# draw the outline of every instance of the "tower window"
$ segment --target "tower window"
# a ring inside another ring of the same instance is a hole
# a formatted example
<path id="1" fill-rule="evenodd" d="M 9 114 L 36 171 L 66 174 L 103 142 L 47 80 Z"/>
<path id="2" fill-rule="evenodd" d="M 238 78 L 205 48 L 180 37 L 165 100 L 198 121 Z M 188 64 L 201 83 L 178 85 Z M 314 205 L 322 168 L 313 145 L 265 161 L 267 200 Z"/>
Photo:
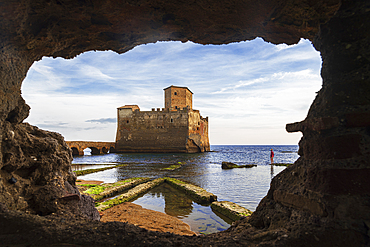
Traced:
<path id="1" fill-rule="evenodd" d="M 171 118 L 170 122 L 173 123 L 173 119 Z"/>
<path id="2" fill-rule="evenodd" d="M 126 123 L 129 123 L 129 120 L 127 120 Z"/>
<path id="3" fill-rule="evenodd" d="M 177 95 L 177 92 L 174 92 L 174 95 Z"/>

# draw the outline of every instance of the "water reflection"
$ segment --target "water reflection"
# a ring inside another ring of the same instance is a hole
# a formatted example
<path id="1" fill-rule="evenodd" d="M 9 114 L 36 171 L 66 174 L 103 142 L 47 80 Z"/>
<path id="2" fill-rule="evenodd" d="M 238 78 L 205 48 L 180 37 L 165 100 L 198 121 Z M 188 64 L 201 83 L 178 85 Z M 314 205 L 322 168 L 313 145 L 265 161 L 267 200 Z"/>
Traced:
<path id="1" fill-rule="evenodd" d="M 210 148 L 216 152 L 193 154 L 116 154 L 94 155 L 74 157 L 73 163 L 86 164 L 96 164 L 92 166 L 81 165 L 72 169 L 86 169 L 107 167 L 101 164 L 126 164 L 126 166 L 78 177 L 79 179 L 90 180 L 98 180 L 110 183 L 132 177 L 148 177 L 152 178 L 163 177 L 174 177 L 199 186 L 216 195 L 219 201 L 230 201 L 254 211 L 260 201 L 267 193 L 272 178 L 286 168 L 284 167 L 270 165 L 269 151 L 272 147 L 275 152 L 275 163 L 293 163 L 298 157 L 298 145 L 282 146 L 212 146 Z M 205 207 L 193 202 L 188 198 L 165 187 L 155 189 L 134 202 L 139 204 L 146 208 L 166 213 L 179 218 L 191 226 L 193 231 L 208 232 L 220 231 L 228 228 L 228 220 L 216 215 L 209 207 Z M 222 160 L 240 165 L 249 164 L 257 164 L 257 167 L 225 170 L 221 169 Z M 181 168 L 171 171 L 162 169 L 181 162 Z"/>
<path id="2" fill-rule="evenodd" d="M 214 213 L 209 206 L 202 206 L 192 201 L 187 195 L 176 189 L 166 183 L 154 188 L 149 192 L 143 196 L 133 201 L 135 203 L 140 205 L 145 208 L 157 211 L 164 212 L 169 215 L 179 218 L 190 226 L 192 231 L 206 233 L 212 233 L 225 230 L 231 225 L 231 221 L 225 217 Z"/>
<path id="3" fill-rule="evenodd" d="M 217 152 L 213 152 L 194 154 L 111 154 L 76 157 L 74 163 L 115 163 L 127 164 L 127 166 L 79 177 L 80 179 L 93 180 L 98 180 L 110 183 L 132 177 L 149 177 L 153 178 L 162 177 L 174 177 L 199 186 L 218 196 L 219 201 L 225 200 L 234 202 L 253 211 L 255 210 L 260 200 L 266 195 L 270 185 L 271 178 L 286 168 L 284 167 L 274 167 L 270 166 L 269 153 L 271 147 L 275 150 L 275 161 L 278 163 L 293 163 L 298 157 L 297 151 L 299 146 L 213 146 L 210 147 Z M 258 167 L 226 170 L 221 169 L 221 161 L 229 161 L 240 165 L 245 164 L 258 164 Z M 179 161 L 182 165 L 180 168 L 172 171 L 162 169 L 174 164 L 179 164 Z"/>
<path id="4" fill-rule="evenodd" d="M 274 165 L 270 165 L 271 169 L 271 181 L 273 179 L 274 175 Z"/>
<path id="5" fill-rule="evenodd" d="M 73 164 L 71 165 L 72 171 L 84 170 L 91 169 L 96 169 L 110 167 L 116 165 L 114 164 L 110 165 L 104 164 L 85 164 L 73 165 Z"/>
<path id="6" fill-rule="evenodd" d="M 166 183 L 163 184 L 153 189 L 145 195 L 149 198 L 150 196 L 152 197 L 163 198 L 165 203 L 164 208 L 164 212 L 169 215 L 177 217 L 178 216 L 185 216 L 191 213 L 193 209 L 192 205 L 193 201 L 188 197 L 184 194 L 175 189 Z"/>

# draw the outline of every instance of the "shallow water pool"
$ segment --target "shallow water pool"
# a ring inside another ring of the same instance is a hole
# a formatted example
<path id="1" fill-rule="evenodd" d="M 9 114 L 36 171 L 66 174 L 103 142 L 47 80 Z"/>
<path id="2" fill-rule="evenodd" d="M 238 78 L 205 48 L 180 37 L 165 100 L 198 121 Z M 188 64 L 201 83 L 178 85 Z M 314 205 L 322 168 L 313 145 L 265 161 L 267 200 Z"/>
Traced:
<path id="1" fill-rule="evenodd" d="M 140 205 L 144 208 L 162 212 L 175 217 L 181 220 L 189 225 L 192 231 L 199 233 L 203 233 L 207 234 L 225 230 L 229 227 L 232 221 L 225 216 L 219 215 L 212 211 L 210 205 L 201 205 L 195 202 L 186 194 L 172 187 L 168 183 L 164 183 L 149 191 L 148 193 L 131 202 Z"/>

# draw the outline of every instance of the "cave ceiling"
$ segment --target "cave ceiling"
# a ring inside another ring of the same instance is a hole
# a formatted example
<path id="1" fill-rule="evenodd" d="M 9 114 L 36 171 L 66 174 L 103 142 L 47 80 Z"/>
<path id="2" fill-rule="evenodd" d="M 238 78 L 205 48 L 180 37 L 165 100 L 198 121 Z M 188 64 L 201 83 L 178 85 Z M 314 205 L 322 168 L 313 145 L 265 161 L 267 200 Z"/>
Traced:
<path id="1" fill-rule="evenodd" d="M 293 0 L 289 1 L 281 0 L 226 0 L 222 1 L 202 0 L 181 1 L 155 0 L 112 0 L 108 1 L 88 0 L 30 0 L 26 1 L 0 1 L 1 10 L 0 16 L 1 20 L 0 31 L 2 37 L 3 45 L 13 47 L 32 60 L 38 60 L 45 56 L 71 58 L 85 51 L 94 50 L 113 50 L 119 53 L 125 52 L 140 44 L 172 40 L 185 42 L 190 41 L 202 44 L 223 44 L 248 40 L 260 37 L 269 42 L 293 44 L 304 38 L 312 40 L 319 29 L 319 24 L 327 21 L 339 7 L 339 0 Z"/>

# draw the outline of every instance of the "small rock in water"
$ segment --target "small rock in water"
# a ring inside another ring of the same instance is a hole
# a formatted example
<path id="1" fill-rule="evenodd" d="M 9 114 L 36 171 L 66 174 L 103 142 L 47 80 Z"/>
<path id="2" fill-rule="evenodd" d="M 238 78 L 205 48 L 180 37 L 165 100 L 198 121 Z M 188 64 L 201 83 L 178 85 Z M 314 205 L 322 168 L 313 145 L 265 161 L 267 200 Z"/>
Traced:
<path id="1" fill-rule="evenodd" d="M 226 169 L 239 168 L 251 168 L 256 166 L 258 165 L 252 164 L 243 165 L 239 165 L 229 162 L 222 162 L 222 169 Z"/>
<path id="2" fill-rule="evenodd" d="M 239 166 L 235 164 L 230 162 L 222 162 L 222 169 L 230 169 L 238 167 Z"/>

